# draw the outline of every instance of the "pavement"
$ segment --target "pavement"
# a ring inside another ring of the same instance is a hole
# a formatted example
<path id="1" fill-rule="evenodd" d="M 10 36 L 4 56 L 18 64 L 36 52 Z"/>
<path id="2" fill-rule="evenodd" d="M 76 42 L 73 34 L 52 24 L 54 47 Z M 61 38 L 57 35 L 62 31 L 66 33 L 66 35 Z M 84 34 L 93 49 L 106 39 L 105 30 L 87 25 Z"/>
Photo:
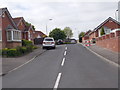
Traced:
<path id="1" fill-rule="evenodd" d="M 47 50 L 43 50 L 42 47 L 43 46 L 38 45 L 38 49 L 36 49 L 32 52 L 28 54 L 18 57 L 14 58 L 2 58 L 2 75 L 4 75 L 10 72 L 15 69 L 21 67 L 19 66 L 23 65 L 28 62 L 35 58 L 39 55 L 46 51 Z"/>
<path id="2" fill-rule="evenodd" d="M 120 65 L 119 61 L 118 61 L 120 57 L 119 58 L 120 54 L 120 53 L 115 52 L 105 48 L 98 46 L 94 44 L 90 46 L 88 46 L 89 49 L 101 56 L 115 63 Z"/>
<path id="3" fill-rule="evenodd" d="M 56 49 L 48 50 L 39 56 L 34 59 L 34 60 L 18 69 L 10 73 L 9 73 L 2 78 L 3 84 L 2 82 L 3 88 L 58 88 L 58 89 L 59 90 L 59 88 L 96 88 L 96 89 L 90 89 L 93 90 L 105 90 L 102 88 L 113 88 L 111 89 L 106 89 L 109 90 L 114 90 L 114 88 L 118 88 L 118 67 L 115 66 L 106 62 L 99 57 L 94 54 L 87 49 L 83 46 L 79 44 L 72 44 L 68 45 L 58 45 Z M 85 90 L 83 89 L 77 89 L 80 90 Z M 101 88 L 102 89 L 97 89 L 99 88 Z"/>

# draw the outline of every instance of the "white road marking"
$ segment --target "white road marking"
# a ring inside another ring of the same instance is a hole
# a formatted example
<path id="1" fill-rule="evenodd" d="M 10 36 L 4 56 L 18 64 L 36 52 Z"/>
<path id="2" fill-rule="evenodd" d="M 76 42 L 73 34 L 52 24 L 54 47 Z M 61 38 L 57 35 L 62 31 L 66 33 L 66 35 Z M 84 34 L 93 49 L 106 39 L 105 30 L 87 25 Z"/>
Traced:
<path id="1" fill-rule="evenodd" d="M 37 57 L 33 57 L 32 59 L 21 65 L 15 68 L 8 72 L 9 73 L 18 69 L 32 61 Z"/>
<path id="2" fill-rule="evenodd" d="M 64 49 L 67 50 L 67 47 Z"/>
<path id="3" fill-rule="evenodd" d="M 67 52 L 66 50 L 64 53 L 64 57 L 67 53 Z"/>
<path id="4" fill-rule="evenodd" d="M 63 58 L 61 65 L 62 66 L 63 66 L 65 62 L 65 58 Z"/>
<path id="5" fill-rule="evenodd" d="M 59 73 L 56 81 L 54 86 L 53 90 L 57 90 L 61 77 L 62 73 Z"/>

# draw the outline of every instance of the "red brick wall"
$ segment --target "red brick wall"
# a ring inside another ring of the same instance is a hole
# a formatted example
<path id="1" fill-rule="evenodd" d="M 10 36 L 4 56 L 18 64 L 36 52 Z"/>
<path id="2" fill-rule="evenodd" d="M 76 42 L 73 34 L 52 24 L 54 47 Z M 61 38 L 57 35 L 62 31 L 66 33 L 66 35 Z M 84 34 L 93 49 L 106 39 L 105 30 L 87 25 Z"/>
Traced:
<path id="1" fill-rule="evenodd" d="M 119 25 L 112 21 L 109 21 L 103 25 L 112 29 L 120 28 L 120 25 Z"/>
<path id="2" fill-rule="evenodd" d="M 92 32 L 89 37 L 89 40 L 92 40 L 92 38 L 95 38 L 95 32 Z"/>
<path id="3" fill-rule="evenodd" d="M 22 46 L 22 43 L 20 42 L 11 42 L 7 43 L 7 48 L 13 48 L 18 46 Z"/>
<path id="4" fill-rule="evenodd" d="M 10 25 L 14 27 L 12 23 L 11 22 L 10 17 L 9 19 L 7 15 L 5 11 L 5 16 L 6 17 L 2 18 L 2 40 L 3 48 L 6 47 L 7 43 L 7 39 L 6 30 L 7 26 Z"/>
<path id="5" fill-rule="evenodd" d="M 96 44 L 96 45 L 100 46 L 104 48 L 106 48 L 113 51 L 118 52 L 120 52 L 120 48 L 119 50 L 120 46 L 120 31 L 117 31 L 116 34 L 116 36 L 112 33 L 98 38 Z"/>

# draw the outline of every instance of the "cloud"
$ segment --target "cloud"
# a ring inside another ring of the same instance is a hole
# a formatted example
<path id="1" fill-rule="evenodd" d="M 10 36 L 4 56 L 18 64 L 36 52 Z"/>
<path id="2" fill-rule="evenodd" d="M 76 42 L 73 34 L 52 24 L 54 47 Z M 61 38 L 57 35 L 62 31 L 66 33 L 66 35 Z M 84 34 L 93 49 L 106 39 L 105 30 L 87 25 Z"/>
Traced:
<path id="1" fill-rule="evenodd" d="M 7 1 L 9 0 L 4 0 L 1 2 L 0 3 L 2 7 L 7 7 L 13 17 L 24 17 L 26 21 L 31 22 L 34 26 L 35 24 L 36 29 L 45 32 L 46 30 L 46 24 L 48 27 L 48 32 L 56 27 L 59 27 L 63 29 L 64 27 L 68 26 L 72 28 L 74 33 L 74 37 L 77 38 L 78 36 L 78 32 L 85 31 L 92 29 L 92 30 L 98 25 L 102 22 L 109 17 L 115 17 L 115 10 L 118 8 L 117 3 L 118 0 L 104 0 L 105 1 L 103 2 L 98 2 L 98 0 L 90 0 L 88 3 L 87 0 L 83 0 L 85 1 L 83 2 L 80 0 L 69 0 L 69 3 L 68 0 L 56 0 L 58 1 L 51 0 L 47 1 L 49 0 L 13 0 Z M 54 19 L 51 21 L 49 21 L 50 18 Z M 100 0 L 100 1 L 104 1 L 102 0 Z M 94 2 L 89 2 L 92 1 Z"/>

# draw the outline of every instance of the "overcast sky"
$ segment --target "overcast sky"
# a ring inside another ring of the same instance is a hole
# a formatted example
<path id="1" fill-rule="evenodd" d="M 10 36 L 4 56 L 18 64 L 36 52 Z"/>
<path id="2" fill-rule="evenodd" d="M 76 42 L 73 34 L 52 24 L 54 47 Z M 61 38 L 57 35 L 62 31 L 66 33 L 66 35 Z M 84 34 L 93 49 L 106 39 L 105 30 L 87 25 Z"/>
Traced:
<path id="1" fill-rule="evenodd" d="M 24 17 L 25 20 L 31 23 L 35 26 L 36 30 L 40 30 L 45 33 L 46 33 L 46 23 L 48 27 L 48 31 L 49 31 L 57 27 L 58 28 L 64 29 L 66 27 L 70 27 L 73 31 L 74 35 L 73 38 L 77 38 L 79 33 L 82 31 L 86 31 L 90 29 L 92 30 L 106 19 L 109 17 L 115 18 L 115 12 L 118 8 L 118 1 L 120 0 L 90 0 L 88 3 L 87 0 L 48 0 L 50 1 L 46 0 L 4 0 L 0 1 L 0 7 L 7 7 L 11 14 L 13 18 L 16 17 Z M 50 21 L 49 20 L 49 19 L 54 19 Z"/>

